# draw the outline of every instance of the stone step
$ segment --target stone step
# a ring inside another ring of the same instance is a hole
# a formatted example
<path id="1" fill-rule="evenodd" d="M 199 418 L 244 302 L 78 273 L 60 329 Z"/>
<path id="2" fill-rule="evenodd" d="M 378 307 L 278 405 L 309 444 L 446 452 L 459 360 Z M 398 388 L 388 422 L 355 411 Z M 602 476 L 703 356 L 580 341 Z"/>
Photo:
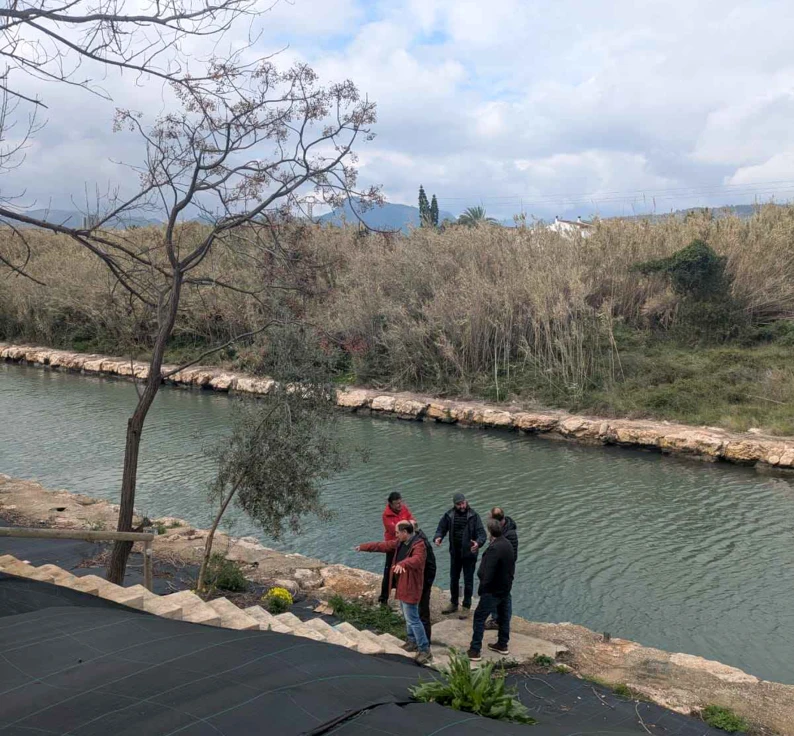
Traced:
<path id="1" fill-rule="evenodd" d="M 388 633 L 384 633 L 378 636 L 379 641 L 383 643 L 386 648 L 387 653 L 390 653 L 413 658 L 414 654 L 408 652 L 403 649 L 404 641 L 393 635 Z"/>
<path id="2" fill-rule="evenodd" d="M 157 595 L 148 590 L 140 584 L 127 587 L 128 591 L 134 591 L 143 597 L 143 610 L 148 613 L 172 620 L 182 620 L 183 616 L 183 611 L 182 606 Z"/>
<path id="3" fill-rule="evenodd" d="M 314 629 L 308 627 L 296 616 L 290 612 L 284 613 L 275 615 L 274 618 L 282 624 L 289 627 L 294 635 L 299 636 L 317 641 L 326 641 L 322 634 Z"/>
<path id="4" fill-rule="evenodd" d="M 359 636 L 364 638 L 370 641 L 373 645 L 377 647 L 379 651 L 374 652 L 378 654 L 386 653 L 387 648 L 385 644 L 380 640 L 377 634 L 365 629 L 359 630 Z"/>
<path id="5" fill-rule="evenodd" d="M 190 591 L 181 591 L 163 596 L 162 600 L 167 601 L 181 607 L 182 611 L 182 620 L 193 623 L 215 626 L 219 626 L 221 622 L 221 618 L 220 614 L 207 604 L 197 595 Z"/>
<path id="6" fill-rule="evenodd" d="M 259 622 L 261 630 L 269 630 L 277 633 L 288 634 L 292 634 L 292 629 L 279 621 L 271 614 L 260 606 L 254 605 L 244 609 L 244 612 Z"/>
<path id="7" fill-rule="evenodd" d="M 73 575 L 72 573 L 52 564 L 47 564 L 38 566 L 38 570 L 51 574 L 54 578 L 56 584 L 68 587 L 72 587 L 65 584 L 68 582 L 73 582 L 78 579 L 77 576 Z"/>
<path id="8" fill-rule="evenodd" d="M 0 570 L 6 565 L 15 563 L 20 561 L 19 559 L 11 555 L 5 554 L 0 556 Z"/>
<path id="9" fill-rule="evenodd" d="M 55 579 L 54 575 L 24 562 L 17 560 L 17 561 L 4 563 L 3 572 L 33 580 L 50 583 L 54 583 Z"/>
<path id="10" fill-rule="evenodd" d="M 226 598 L 218 598 L 207 602 L 207 605 L 213 608 L 221 617 L 220 627 L 240 630 L 260 630 L 260 626 L 259 622 L 241 610 Z"/>
<path id="11" fill-rule="evenodd" d="M 145 596 L 140 591 L 132 590 L 113 584 L 108 583 L 99 590 L 99 597 L 138 610 L 144 610 L 145 600 Z"/>
<path id="12" fill-rule="evenodd" d="M 336 630 L 329 624 L 321 618 L 315 618 L 305 622 L 305 626 L 314 630 L 321 634 L 327 643 L 345 647 L 356 651 L 358 650 L 357 643 L 341 632 Z"/>
<path id="13" fill-rule="evenodd" d="M 375 643 L 360 631 L 347 622 L 343 622 L 332 627 L 336 630 L 342 633 L 350 639 L 356 644 L 356 650 L 361 653 L 368 654 L 380 654 L 384 652 L 384 646 Z"/>

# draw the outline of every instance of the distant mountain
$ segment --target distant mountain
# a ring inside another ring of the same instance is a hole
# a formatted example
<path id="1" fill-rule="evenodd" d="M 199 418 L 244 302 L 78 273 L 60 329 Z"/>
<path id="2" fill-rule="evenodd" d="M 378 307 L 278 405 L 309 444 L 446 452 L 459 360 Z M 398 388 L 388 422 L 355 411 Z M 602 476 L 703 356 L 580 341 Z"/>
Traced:
<path id="1" fill-rule="evenodd" d="M 708 211 L 717 219 L 731 216 L 735 216 L 741 219 L 747 219 L 753 216 L 759 210 L 759 205 L 725 205 L 725 206 L 706 208 L 708 207 L 696 207 L 678 210 L 667 213 L 636 215 L 619 219 L 644 219 L 654 221 L 671 217 L 681 219 L 691 214 L 701 213 Z M 773 205 L 774 206 L 785 206 L 783 205 Z M 766 206 L 771 203 L 765 203 Z"/>
<path id="2" fill-rule="evenodd" d="M 49 209 L 40 208 L 32 210 L 24 210 L 21 214 L 53 224 L 62 225 L 66 227 L 78 228 L 84 225 L 84 215 L 77 210 Z M 126 216 L 122 218 L 114 218 L 108 223 L 110 227 L 122 229 L 132 226 L 138 227 L 159 224 L 159 220 L 137 216 Z"/>
<path id="3" fill-rule="evenodd" d="M 419 208 L 410 206 L 390 203 L 361 212 L 357 206 L 358 215 L 354 211 L 348 199 L 345 205 L 317 218 L 318 222 L 340 225 L 344 222 L 355 225 L 359 222 L 359 217 L 370 228 L 381 230 L 399 230 L 406 232 L 412 227 L 419 227 L 420 223 Z M 445 219 L 456 220 L 455 216 L 445 211 L 439 211 L 439 223 Z"/>

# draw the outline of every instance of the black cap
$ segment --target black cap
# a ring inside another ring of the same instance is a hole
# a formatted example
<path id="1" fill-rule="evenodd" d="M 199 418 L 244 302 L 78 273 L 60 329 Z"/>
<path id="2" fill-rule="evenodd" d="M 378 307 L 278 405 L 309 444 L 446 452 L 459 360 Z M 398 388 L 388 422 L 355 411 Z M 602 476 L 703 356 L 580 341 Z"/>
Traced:
<path id="1" fill-rule="evenodd" d="M 456 504 L 466 501 L 465 495 L 460 492 L 458 492 L 453 495 L 453 503 Z"/>

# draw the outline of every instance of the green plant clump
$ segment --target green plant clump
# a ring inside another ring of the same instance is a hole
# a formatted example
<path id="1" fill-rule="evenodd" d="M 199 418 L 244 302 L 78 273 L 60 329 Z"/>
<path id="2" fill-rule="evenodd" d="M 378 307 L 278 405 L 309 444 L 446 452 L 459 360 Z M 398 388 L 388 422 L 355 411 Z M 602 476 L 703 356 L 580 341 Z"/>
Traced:
<path id="1" fill-rule="evenodd" d="M 545 667 L 551 667 L 555 664 L 555 660 L 551 657 L 547 655 L 537 654 L 533 658 L 533 663 L 538 666 Z"/>
<path id="2" fill-rule="evenodd" d="M 210 559 L 206 575 L 206 583 L 208 588 L 212 590 L 220 590 L 232 592 L 242 592 L 248 589 L 248 581 L 245 577 L 240 567 L 236 562 L 227 559 L 220 553 L 213 553 Z"/>
<path id="3" fill-rule="evenodd" d="M 493 674 L 495 663 L 489 662 L 472 671 L 470 660 L 466 655 L 452 651 L 449 665 L 440 671 L 441 679 L 421 683 L 411 688 L 410 693 L 416 701 L 425 703 L 432 702 L 458 710 L 498 720 L 526 724 L 536 723 L 518 698 L 516 689 L 507 688 L 503 676 Z"/>
<path id="4" fill-rule="evenodd" d="M 701 715 L 704 722 L 711 726 L 725 731 L 729 733 L 746 732 L 749 728 L 749 724 L 742 718 L 729 709 L 715 705 L 710 705 L 702 710 Z"/>
<path id="5" fill-rule="evenodd" d="M 334 609 L 334 615 L 343 621 L 348 622 L 359 629 L 367 629 L 379 634 L 388 633 L 402 639 L 406 638 L 405 624 L 402 618 L 386 606 L 375 606 L 356 601 L 346 600 L 340 596 L 334 596 L 329 599 L 330 606 Z"/>

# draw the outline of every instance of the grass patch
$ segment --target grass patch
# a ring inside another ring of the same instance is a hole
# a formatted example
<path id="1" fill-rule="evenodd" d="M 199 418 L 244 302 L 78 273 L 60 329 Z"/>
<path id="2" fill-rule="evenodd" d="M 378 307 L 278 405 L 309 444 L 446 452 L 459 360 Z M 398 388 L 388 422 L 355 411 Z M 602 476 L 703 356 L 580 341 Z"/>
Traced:
<path id="1" fill-rule="evenodd" d="M 528 711 L 518 698 L 517 690 L 506 686 L 503 672 L 494 674 L 495 662 L 488 662 L 472 671 L 470 659 L 464 654 L 452 651 L 449 665 L 440 671 L 440 678 L 429 682 L 423 682 L 409 689 L 412 697 L 420 703 L 436 703 L 460 711 L 477 714 L 483 717 L 510 722 L 525 724 L 533 724 L 537 721 L 529 715 Z"/>
<path id="2" fill-rule="evenodd" d="M 249 584 L 238 563 L 227 559 L 220 553 L 215 552 L 211 556 L 206 573 L 206 587 L 212 591 L 219 590 L 231 592 L 243 592 L 248 589 Z"/>
<path id="3" fill-rule="evenodd" d="M 749 729 L 749 725 L 744 719 L 737 715 L 730 709 L 715 705 L 709 705 L 701 711 L 701 718 L 709 726 L 723 730 L 729 733 L 747 732 Z"/>
<path id="4" fill-rule="evenodd" d="M 329 603 L 334 611 L 334 615 L 343 621 L 348 622 L 359 629 L 368 629 L 378 634 L 389 633 L 405 641 L 406 635 L 405 623 L 402 618 L 386 606 L 372 605 L 357 601 L 346 600 L 340 596 L 334 596 L 329 599 Z"/>

